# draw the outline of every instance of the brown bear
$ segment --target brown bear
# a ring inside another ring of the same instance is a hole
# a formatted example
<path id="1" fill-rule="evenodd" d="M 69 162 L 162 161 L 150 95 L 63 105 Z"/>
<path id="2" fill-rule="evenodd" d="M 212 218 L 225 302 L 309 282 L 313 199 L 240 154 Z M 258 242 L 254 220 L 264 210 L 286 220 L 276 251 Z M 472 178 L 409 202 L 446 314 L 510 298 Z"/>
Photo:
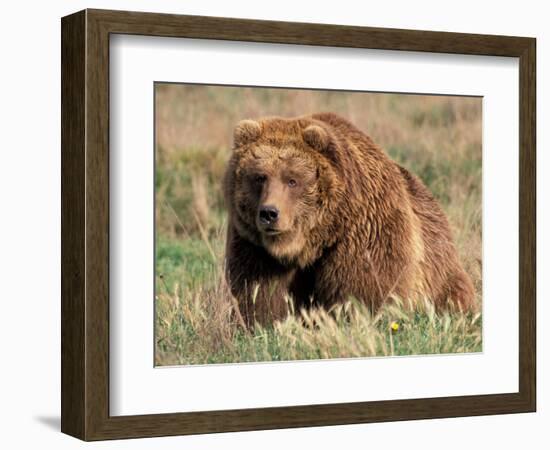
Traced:
<path id="1" fill-rule="evenodd" d="M 303 307 L 318 306 L 329 310 L 332 306 L 353 298 L 365 303 L 373 313 L 389 298 L 394 296 L 410 300 L 427 297 L 439 308 L 455 305 L 463 309 L 471 308 L 475 300 L 472 281 L 461 266 L 446 217 L 435 199 L 421 181 L 391 159 L 368 136 L 344 119 L 331 112 L 289 119 L 277 117 L 240 121 L 234 132 L 234 147 L 225 176 L 225 196 L 229 214 L 226 255 L 226 278 L 248 327 L 257 322 L 266 324 L 285 317 L 289 311 L 289 301 L 293 301 L 295 312 Z"/>

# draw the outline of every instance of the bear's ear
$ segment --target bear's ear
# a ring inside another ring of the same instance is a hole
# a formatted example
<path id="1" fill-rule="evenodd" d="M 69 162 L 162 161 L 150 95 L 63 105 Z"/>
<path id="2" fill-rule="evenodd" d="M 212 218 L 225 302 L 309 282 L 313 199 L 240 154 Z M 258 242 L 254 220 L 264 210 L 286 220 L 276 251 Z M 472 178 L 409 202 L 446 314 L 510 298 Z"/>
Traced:
<path id="1" fill-rule="evenodd" d="M 234 131 L 234 145 L 236 148 L 246 144 L 251 143 L 257 140 L 260 136 L 262 131 L 259 123 L 253 120 L 241 120 L 237 125 Z"/>
<path id="2" fill-rule="evenodd" d="M 329 143 L 329 137 L 325 130 L 319 126 L 315 125 L 311 125 L 304 129 L 303 133 L 303 137 L 306 143 L 312 147 L 320 151 L 324 150 L 328 147 Z"/>

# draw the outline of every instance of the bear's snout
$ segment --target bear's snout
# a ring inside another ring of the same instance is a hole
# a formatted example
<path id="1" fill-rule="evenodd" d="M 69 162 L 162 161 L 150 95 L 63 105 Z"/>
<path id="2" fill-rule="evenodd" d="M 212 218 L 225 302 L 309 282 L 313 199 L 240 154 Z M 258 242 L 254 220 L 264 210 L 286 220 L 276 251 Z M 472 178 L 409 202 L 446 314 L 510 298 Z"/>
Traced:
<path id="1" fill-rule="evenodd" d="M 267 227 L 267 226 L 274 225 L 278 221 L 279 217 L 279 210 L 274 206 L 270 205 L 266 205 L 259 208 L 258 218 L 260 225 Z"/>

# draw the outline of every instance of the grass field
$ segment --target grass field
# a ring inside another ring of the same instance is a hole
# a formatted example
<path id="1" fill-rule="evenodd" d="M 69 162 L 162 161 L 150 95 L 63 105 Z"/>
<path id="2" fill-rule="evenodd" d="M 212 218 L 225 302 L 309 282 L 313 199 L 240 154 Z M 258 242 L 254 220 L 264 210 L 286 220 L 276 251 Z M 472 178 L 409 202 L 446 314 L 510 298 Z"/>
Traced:
<path id="1" fill-rule="evenodd" d="M 395 299 L 374 317 L 359 303 L 352 299 L 332 314 L 322 311 L 299 312 L 267 328 L 257 327 L 252 334 L 241 329 L 231 316 L 232 302 L 223 278 L 223 265 L 226 218 L 221 185 L 226 162 L 230 155 L 233 128 L 240 119 L 276 115 L 290 117 L 320 111 L 331 111 L 342 115 L 373 137 L 394 159 L 420 177 L 438 199 L 449 218 L 462 262 L 474 280 L 479 307 L 481 303 L 481 98 L 474 98 L 243 88 L 158 84 L 156 90 L 156 287 L 155 307 L 156 365 L 165 365 L 331 358 L 470 352 L 481 351 L 482 316 L 477 312 L 436 314 L 428 301 L 408 307 L 406 300 Z"/>

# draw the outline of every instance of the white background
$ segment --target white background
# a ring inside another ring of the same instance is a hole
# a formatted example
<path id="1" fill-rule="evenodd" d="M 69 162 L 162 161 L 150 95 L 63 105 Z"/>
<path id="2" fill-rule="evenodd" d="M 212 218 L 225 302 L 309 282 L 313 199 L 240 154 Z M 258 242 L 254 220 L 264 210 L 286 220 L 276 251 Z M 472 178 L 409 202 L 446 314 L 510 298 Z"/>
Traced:
<path id="1" fill-rule="evenodd" d="M 109 8 L 345 24 L 534 36 L 538 37 L 538 149 L 550 147 L 550 134 L 544 126 L 550 119 L 550 92 L 544 79 L 550 76 L 550 31 L 547 27 L 548 12 L 543 10 L 545 2 L 525 1 L 520 3 L 464 1 L 458 3 L 432 2 L 363 2 L 345 1 L 309 4 L 292 1 L 264 2 L 224 1 L 76 1 L 68 2 L 21 2 L 4 7 L 0 20 L 2 37 L 1 128 L 2 144 L 0 170 L 1 195 L 3 211 L 0 235 L 3 313 L 1 318 L 2 372 L 0 387 L 2 433 L 0 439 L 6 448 L 21 448 L 34 445 L 49 448 L 73 448 L 85 445 L 59 433 L 59 394 L 60 224 L 60 44 L 59 17 L 85 7 Z M 324 448 L 399 447 L 430 449 L 499 448 L 529 447 L 548 442 L 550 393 L 543 381 L 548 378 L 549 348 L 546 343 L 550 337 L 543 325 L 548 317 L 548 308 L 542 300 L 550 294 L 547 274 L 550 245 L 544 230 L 550 226 L 548 212 L 541 206 L 548 203 L 549 181 L 541 175 L 550 172 L 550 156 L 539 149 L 538 164 L 538 269 L 538 326 L 539 413 L 530 414 L 287 430 L 203 436 L 150 439 L 92 444 L 102 448 L 279 448 L 283 446 Z"/>
<path id="2" fill-rule="evenodd" d="M 506 58 L 323 48 L 128 36 L 111 37 L 110 110 L 110 196 L 111 212 L 110 223 L 110 412 L 114 415 L 127 415 L 380 400 L 518 392 L 518 213 L 509 206 L 518 202 L 518 59 Z M 483 354 L 390 358 L 364 358 L 267 364 L 230 364 L 172 368 L 154 368 L 152 364 L 154 345 L 152 306 L 154 291 L 153 123 L 153 84 L 155 80 L 322 88 L 450 94 L 483 95 Z M 501 258 L 504 246 L 507 250 L 507 258 Z M 309 381 L 305 383 L 292 383 L 297 379 Z"/>

